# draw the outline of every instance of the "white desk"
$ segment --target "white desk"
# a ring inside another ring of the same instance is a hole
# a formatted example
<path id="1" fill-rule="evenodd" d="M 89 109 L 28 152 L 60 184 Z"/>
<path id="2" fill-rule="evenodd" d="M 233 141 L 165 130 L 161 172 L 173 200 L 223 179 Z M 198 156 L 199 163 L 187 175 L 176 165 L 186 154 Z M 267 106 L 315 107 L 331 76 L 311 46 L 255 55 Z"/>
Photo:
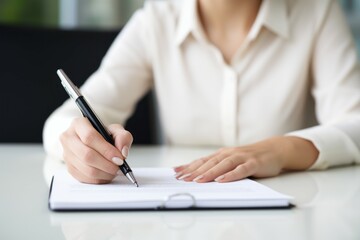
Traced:
<path id="1" fill-rule="evenodd" d="M 329 240 L 336 239 L 360 239 L 360 166 L 343 167 L 320 172 L 309 172 L 286 174 L 275 178 L 259 180 L 260 182 L 283 193 L 293 195 L 296 208 L 284 210 L 235 210 L 158 212 L 154 211 L 142 212 L 87 212 L 57 213 L 49 211 L 47 207 L 48 188 L 44 176 L 44 168 L 48 176 L 50 171 L 58 166 L 54 160 L 46 157 L 41 145 L 0 145 L 0 160 L 1 164 L 0 183 L 1 188 L 0 207 L 0 239 L 91 239 L 182 239 L 204 239 L 209 240 L 218 239 L 235 240 L 244 239 L 248 240 L 257 239 L 323 239 Z M 208 149 L 134 147 L 130 154 L 129 162 L 132 167 L 149 166 L 172 166 L 183 162 L 187 162 L 212 151 Z"/>

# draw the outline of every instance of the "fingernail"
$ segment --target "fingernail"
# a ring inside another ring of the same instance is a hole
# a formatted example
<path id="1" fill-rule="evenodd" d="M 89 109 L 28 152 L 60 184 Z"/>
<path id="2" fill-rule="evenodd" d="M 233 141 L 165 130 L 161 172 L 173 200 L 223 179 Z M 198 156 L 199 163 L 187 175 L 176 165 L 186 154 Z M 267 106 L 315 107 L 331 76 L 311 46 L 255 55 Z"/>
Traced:
<path id="1" fill-rule="evenodd" d="M 186 174 L 184 174 L 184 175 L 178 178 L 178 180 L 181 180 L 185 178 L 190 176 L 192 174 L 190 173 Z"/>
<path id="2" fill-rule="evenodd" d="M 121 170 L 118 170 L 117 173 L 117 175 L 119 175 L 123 174 Z"/>
<path id="3" fill-rule="evenodd" d="M 195 179 L 192 180 L 196 182 L 197 181 L 203 178 L 205 176 L 202 175 L 197 176 Z"/>
<path id="4" fill-rule="evenodd" d="M 114 164 L 115 162 L 115 164 L 120 166 L 121 165 L 125 162 L 124 161 L 118 157 L 113 157 L 112 160 Z"/>
<path id="5" fill-rule="evenodd" d="M 127 158 L 129 153 L 129 147 L 125 146 L 123 147 L 121 152 L 124 157 Z"/>
<path id="6" fill-rule="evenodd" d="M 182 175 L 183 173 L 184 172 L 179 172 L 175 174 L 175 178 L 176 178 Z"/>
<path id="7" fill-rule="evenodd" d="M 223 175 L 220 176 L 215 179 L 216 182 L 223 180 L 221 179 L 224 179 L 225 176 Z"/>

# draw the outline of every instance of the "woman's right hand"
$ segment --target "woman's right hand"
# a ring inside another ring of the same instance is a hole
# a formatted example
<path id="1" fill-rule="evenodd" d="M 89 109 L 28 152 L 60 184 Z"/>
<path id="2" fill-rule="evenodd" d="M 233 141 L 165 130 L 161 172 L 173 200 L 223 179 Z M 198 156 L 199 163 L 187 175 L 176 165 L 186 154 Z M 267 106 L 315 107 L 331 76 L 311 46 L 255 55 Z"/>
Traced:
<path id="1" fill-rule="evenodd" d="M 122 165 L 127 156 L 133 140 L 132 135 L 119 124 L 113 124 L 108 126 L 108 130 L 114 139 L 115 146 L 112 145 L 105 140 L 90 123 L 87 118 L 81 117 L 73 120 L 73 121 L 69 128 L 59 137 L 63 148 L 63 157 L 69 171 L 72 176 L 81 182 L 95 184 L 102 184 L 111 182 L 119 172 L 119 165 Z"/>

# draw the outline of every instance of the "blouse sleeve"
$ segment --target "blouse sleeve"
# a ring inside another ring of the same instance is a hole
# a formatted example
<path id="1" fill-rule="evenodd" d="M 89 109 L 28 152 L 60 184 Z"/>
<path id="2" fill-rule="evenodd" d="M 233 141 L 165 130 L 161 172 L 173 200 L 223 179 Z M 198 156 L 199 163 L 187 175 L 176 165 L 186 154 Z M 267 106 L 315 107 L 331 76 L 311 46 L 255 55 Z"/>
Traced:
<path id="1" fill-rule="evenodd" d="M 138 10 L 126 26 L 116 38 L 105 56 L 99 68 L 85 83 L 81 88 L 81 92 L 90 103 L 99 116 L 105 124 L 116 123 L 124 124 L 135 108 L 137 102 L 153 85 L 151 68 L 147 49 L 147 26 L 146 15 L 144 10 Z M 80 115 L 80 111 L 77 108 L 74 102 L 69 99 L 64 104 L 54 111 L 46 121 L 43 131 L 43 142 L 45 150 L 48 154 L 60 159 L 62 158 L 62 148 L 59 139 L 60 134 L 68 128 L 73 118 Z"/>
<path id="2" fill-rule="evenodd" d="M 313 80 L 312 94 L 315 100 L 315 110 L 319 125 L 314 127 L 289 133 L 288 135 L 297 136 L 312 141 L 319 151 L 319 157 L 310 169 L 324 169 L 332 166 L 356 163 L 360 163 L 360 68 L 357 57 L 356 48 L 352 36 L 341 8 L 337 1 L 329 1 L 326 11 L 321 20 L 317 31 L 314 43 L 312 60 L 311 64 Z"/>

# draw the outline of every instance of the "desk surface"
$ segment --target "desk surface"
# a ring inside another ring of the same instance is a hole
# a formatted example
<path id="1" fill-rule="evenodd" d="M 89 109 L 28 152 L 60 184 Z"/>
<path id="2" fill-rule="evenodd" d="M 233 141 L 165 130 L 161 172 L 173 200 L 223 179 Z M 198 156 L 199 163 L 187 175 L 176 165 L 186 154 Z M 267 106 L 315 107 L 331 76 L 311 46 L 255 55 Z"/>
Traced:
<path id="1" fill-rule="evenodd" d="M 360 239 L 360 166 L 343 167 L 325 171 L 284 174 L 278 177 L 258 181 L 276 190 L 294 197 L 295 208 L 284 210 L 237 210 L 150 212 L 117 212 L 55 213 L 48 210 L 47 205 L 48 188 L 46 180 L 56 168 L 63 167 L 53 159 L 46 157 L 41 145 L 16 145 L 0 144 L 0 160 L 2 165 L 0 177 L 1 194 L 0 201 L 0 239 L 145 239 L 204 239 L 208 240 L 219 239 L 244 239 L 248 240 L 257 239 L 346 239 Z M 163 147 L 134 147 L 130 154 L 129 161 L 132 167 L 171 166 L 190 161 L 213 151 L 211 149 L 171 148 Z"/>

